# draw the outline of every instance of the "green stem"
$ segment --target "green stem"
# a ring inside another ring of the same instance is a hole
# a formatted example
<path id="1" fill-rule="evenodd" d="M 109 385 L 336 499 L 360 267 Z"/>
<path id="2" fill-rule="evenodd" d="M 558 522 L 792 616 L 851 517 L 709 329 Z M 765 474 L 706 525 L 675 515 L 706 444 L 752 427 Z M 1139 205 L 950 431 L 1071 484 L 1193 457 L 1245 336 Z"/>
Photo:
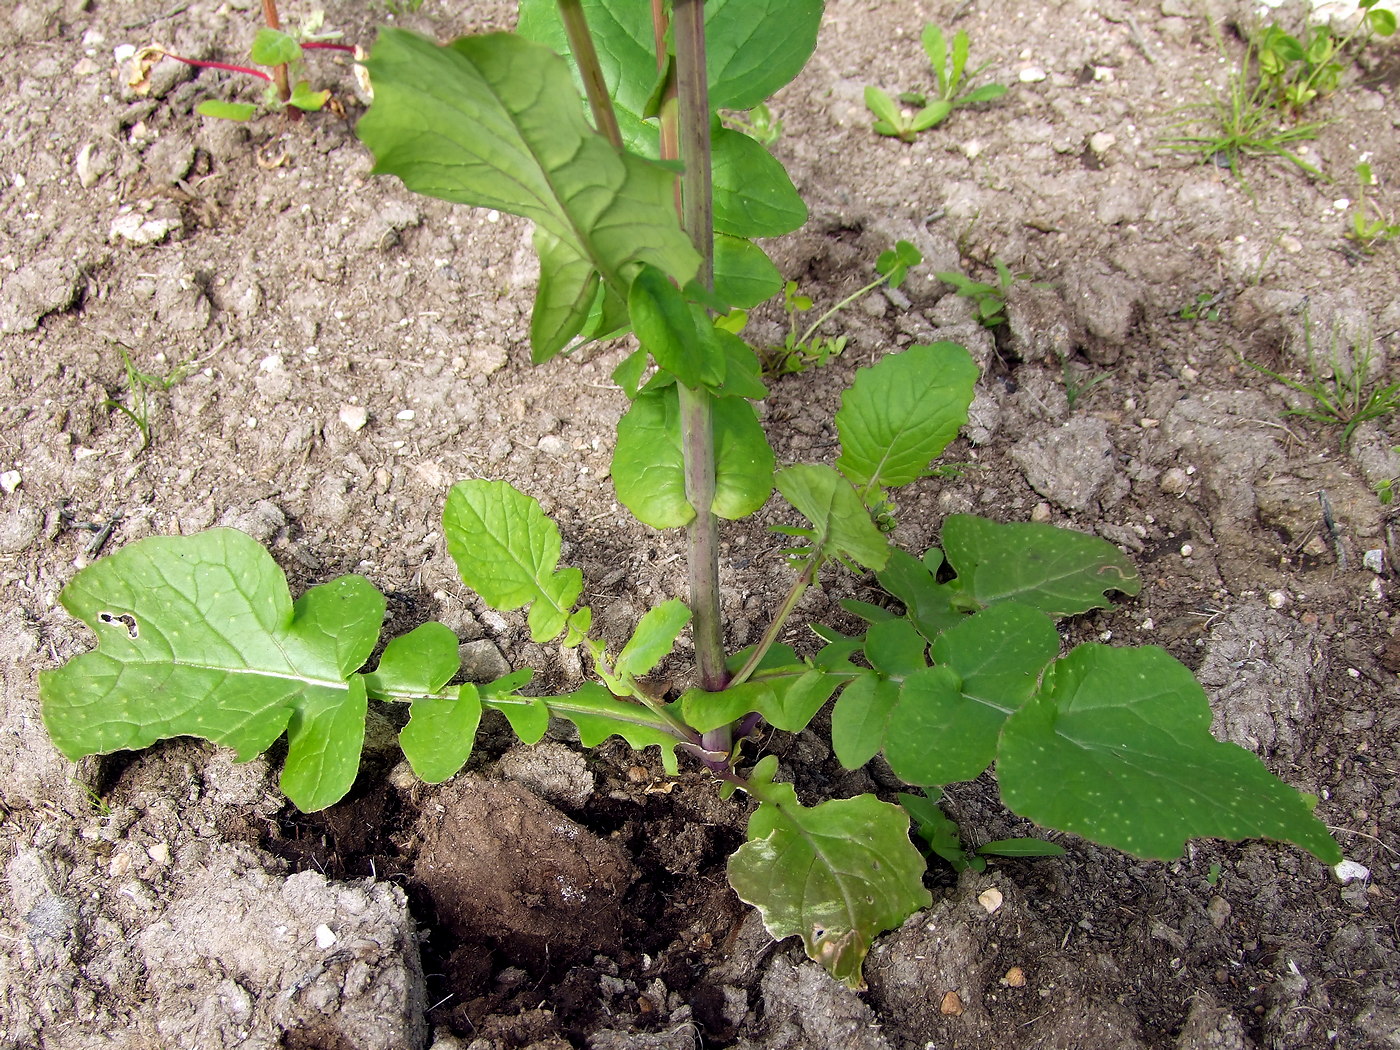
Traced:
<path id="1" fill-rule="evenodd" d="M 690 389 L 681 384 L 678 388 L 687 498 L 697 514 L 688 529 L 690 600 L 700 688 L 717 692 L 727 684 L 720 614 L 717 521 L 713 509 L 716 487 L 712 396 L 707 391 Z M 705 57 L 703 0 L 676 0 L 672 25 L 676 52 L 676 87 L 679 110 L 680 157 L 684 170 L 682 178 L 682 221 L 702 259 L 697 279 L 708 289 L 713 289 L 713 216 L 710 148 L 710 117 Z M 727 743 L 715 734 L 706 734 L 706 746 L 715 751 L 727 750 Z"/>
<path id="2" fill-rule="evenodd" d="M 623 142 L 615 112 L 580 0 L 557 0 L 560 16 L 565 28 L 571 51 L 582 78 L 596 129 L 616 148 L 623 149 Z"/>
<path id="3" fill-rule="evenodd" d="M 737 685 L 747 681 L 757 668 L 768 651 L 776 641 L 806 590 L 815 583 L 823 559 L 818 551 L 812 557 L 799 575 L 764 634 L 745 662 L 730 680 L 730 685 Z"/>
<path id="4" fill-rule="evenodd" d="M 795 345 L 800 346 L 805 345 L 820 327 L 824 323 L 841 310 L 862 296 L 868 293 L 885 282 L 887 278 L 883 275 L 876 280 L 859 289 L 833 306 L 810 325 Z"/>

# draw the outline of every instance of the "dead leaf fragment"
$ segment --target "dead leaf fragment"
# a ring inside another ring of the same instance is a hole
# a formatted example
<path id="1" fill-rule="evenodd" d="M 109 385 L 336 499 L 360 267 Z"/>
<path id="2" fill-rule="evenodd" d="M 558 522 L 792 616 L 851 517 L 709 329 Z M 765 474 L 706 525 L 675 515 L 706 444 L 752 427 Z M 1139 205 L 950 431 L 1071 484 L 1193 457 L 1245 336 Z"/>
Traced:
<path id="1" fill-rule="evenodd" d="M 940 1006 L 940 1013 L 945 1016 L 960 1016 L 963 1012 L 964 1008 L 961 1000 L 956 991 L 949 991 L 943 996 Z"/>
<path id="2" fill-rule="evenodd" d="M 168 54 L 167 49 L 158 45 L 149 45 L 136 50 L 131 59 L 127 83 L 129 87 L 139 95 L 146 95 L 150 89 L 150 77 L 152 69 Z"/>
<path id="3" fill-rule="evenodd" d="M 1003 895 L 995 886 L 985 890 L 977 896 L 978 901 L 989 915 L 994 913 L 1002 906 L 1004 899 Z"/>

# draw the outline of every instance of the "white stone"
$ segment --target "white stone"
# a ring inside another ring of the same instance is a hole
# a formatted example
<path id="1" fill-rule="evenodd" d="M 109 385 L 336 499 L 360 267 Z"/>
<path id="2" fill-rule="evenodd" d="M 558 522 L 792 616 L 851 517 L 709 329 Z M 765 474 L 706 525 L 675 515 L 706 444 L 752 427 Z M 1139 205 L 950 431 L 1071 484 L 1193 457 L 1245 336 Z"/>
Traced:
<path id="1" fill-rule="evenodd" d="M 1357 862 L 1349 860 L 1344 860 L 1334 867 L 1334 872 L 1338 879 L 1344 884 L 1359 880 L 1369 879 L 1371 873 L 1369 869 Z"/>
<path id="2" fill-rule="evenodd" d="M 22 481 L 21 474 L 16 470 L 11 470 L 0 473 L 0 489 L 7 495 L 14 493 L 20 485 Z"/>
<path id="3" fill-rule="evenodd" d="M 367 424 L 368 414 L 365 406 L 353 405 L 346 405 L 339 410 L 338 417 L 341 423 L 353 431 L 359 431 Z"/>
<path id="4" fill-rule="evenodd" d="M 1019 70 L 1018 79 L 1024 83 L 1033 83 L 1043 81 L 1047 79 L 1047 72 L 1042 67 L 1036 66 L 1029 66 Z"/>
<path id="5" fill-rule="evenodd" d="M 317 947 L 323 950 L 327 949 L 336 943 L 337 938 L 334 932 L 325 924 L 321 924 L 316 927 L 315 932 Z"/>

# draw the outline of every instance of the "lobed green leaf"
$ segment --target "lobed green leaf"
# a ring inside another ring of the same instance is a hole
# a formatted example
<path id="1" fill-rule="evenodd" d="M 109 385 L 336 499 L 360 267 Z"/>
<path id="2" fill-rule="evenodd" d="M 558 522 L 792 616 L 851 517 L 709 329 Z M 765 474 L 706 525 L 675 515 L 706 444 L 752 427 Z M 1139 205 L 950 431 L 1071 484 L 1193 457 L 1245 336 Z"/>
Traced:
<path id="1" fill-rule="evenodd" d="M 362 577 L 346 576 L 313 588 L 293 604 L 284 575 L 261 544 L 233 529 L 214 529 L 191 537 L 158 537 L 140 541 L 82 570 L 61 594 L 62 605 L 97 633 L 99 648 L 39 677 L 44 722 L 57 747 L 70 758 L 145 747 L 161 739 L 189 734 L 232 748 L 241 762 L 263 752 L 286 730 L 290 744 L 282 776 L 283 791 L 303 811 L 325 808 L 348 792 L 357 771 L 364 730 L 365 682 L 356 672 L 374 650 L 385 608 L 383 597 Z"/>
<path id="2" fill-rule="evenodd" d="M 1116 648 L 1086 643 L 1052 665 L 1036 695 L 1006 721 L 998 751 L 997 772 L 1003 799 L 1010 808 L 1042 825 L 1071 832 L 1142 857 L 1168 860 L 1180 856 L 1188 837 L 1269 838 L 1295 843 L 1330 865 L 1341 861 L 1340 849 L 1300 794 L 1274 777 L 1253 753 L 1210 736 L 1210 704 L 1191 672 L 1158 647 Z"/>
<path id="3" fill-rule="evenodd" d="M 780 492 L 814 527 L 814 545 L 817 549 L 847 557 L 870 569 L 882 568 L 890 554 L 888 541 L 871 520 L 870 513 L 849 481 L 827 465 L 803 464 L 785 468 L 776 474 L 776 483 Z"/>
<path id="4" fill-rule="evenodd" d="M 728 878 L 739 898 L 759 909 L 767 930 L 776 939 L 800 935 L 808 956 L 853 988 L 863 988 L 861 966 L 875 936 L 902 923 L 907 916 L 931 903 L 931 895 L 923 886 L 924 861 L 909 839 L 909 822 L 904 810 L 868 795 L 826 802 L 810 808 L 799 805 L 791 784 L 755 784 L 752 791 L 761 803 L 749 821 L 748 840 L 729 860 Z"/>
<path id="5" fill-rule="evenodd" d="M 456 483 L 448 494 L 443 519 L 447 547 L 464 581 L 494 609 L 509 610 L 531 605 L 528 621 L 532 639 L 538 642 L 551 640 L 563 630 L 584 583 L 579 569 L 556 570 L 562 547 L 557 527 L 542 511 L 537 501 L 504 482 L 472 480 Z"/>

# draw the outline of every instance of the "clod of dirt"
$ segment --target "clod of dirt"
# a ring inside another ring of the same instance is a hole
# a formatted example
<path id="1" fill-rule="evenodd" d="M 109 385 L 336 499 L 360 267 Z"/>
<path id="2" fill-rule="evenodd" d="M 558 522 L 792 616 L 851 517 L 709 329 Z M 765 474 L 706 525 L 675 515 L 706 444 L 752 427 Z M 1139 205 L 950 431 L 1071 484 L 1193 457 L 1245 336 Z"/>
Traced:
<path id="1" fill-rule="evenodd" d="M 1012 284 L 1006 295 L 1006 318 L 1012 352 L 1023 361 L 1046 359 L 1058 362 L 1067 359 L 1074 349 L 1072 327 L 1065 304 L 1059 293 L 1052 289 L 1025 282 Z"/>
<path id="2" fill-rule="evenodd" d="M 0 334 L 12 334 L 34 330 L 42 318 L 50 314 L 66 310 L 75 303 L 81 294 L 84 283 L 82 272 L 71 260 L 60 258 L 47 258 L 23 266 L 0 282 Z"/>
<path id="3" fill-rule="evenodd" d="M 578 808 L 584 805 L 593 793 L 595 785 L 593 776 L 584 757 L 572 749 L 555 742 L 545 741 L 533 746 L 515 746 L 499 760 L 497 768 L 504 777 L 519 782 L 547 801 L 569 808 Z"/>
<path id="4" fill-rule="evenodd" d="M 1107 425 L 1102 419 L 1086 416 L 1077 416 L 1042 438 L 1027 438 L 1011 448 L 1011 456 L 1025 473 L 1027 481 L 1036 492 L 1069 512 L 1083 512 L 1118 502 L 1128 489 L 1128 481 L 1118 470 L 1115 451 L 1108 435 Z"/>
<path id="5" fill-rule="evenodd" d="M 1162 420 L 1161 432 L 1170 444 L 1183 451 L 1185 459 L 1197 466 L 1211 500 L 1211 509 L 1224 522 L 1237 525 L 1256 514 L 1255 482 L 1261 472 L 1286 460 L 1270 426 L 1278 408 L 1265 395 L 1252 391 L 1234 391 L 1212 391 L 1178 401 Z"/>
<path id="6" fill-rule="evenodd" d="M 422 843 L 414 874 L 432 897 L 440 920 L 461 938 L 496 940 L 507 958 L 520 961 L 582 962 L 617 948 L 626 923 L 620 899 L 636 873 L 625 852 L 614 843 L 599 838 L 521 786 L 466 776 L 455 779 L 430 801 L 416 828 Z"/>
<path id="7" fill-rule="evenodd" d="M 1212 630 L 1199 676 L 1216 712 L 1213 733 L 1256 752 L 1293 760 L 1304 750 L 1328 673 L 1328 659 L 1313 631 L 1260 603 L 1249 603 L 1229 612 Z"/>
<path id="8" fill-rule="evenodd" d="M 856 993 L 832 979 L 817 965 L 805 961 L 795 966 L 782 955 L 775 955 L 763 978 L 764 1026 L 762 1042 L 757 1044 L 741 1039 L 735 1050 L 829 1050 L 890 1050 L 891 1045 L 881 1033 L 875 1015 Z"/>

